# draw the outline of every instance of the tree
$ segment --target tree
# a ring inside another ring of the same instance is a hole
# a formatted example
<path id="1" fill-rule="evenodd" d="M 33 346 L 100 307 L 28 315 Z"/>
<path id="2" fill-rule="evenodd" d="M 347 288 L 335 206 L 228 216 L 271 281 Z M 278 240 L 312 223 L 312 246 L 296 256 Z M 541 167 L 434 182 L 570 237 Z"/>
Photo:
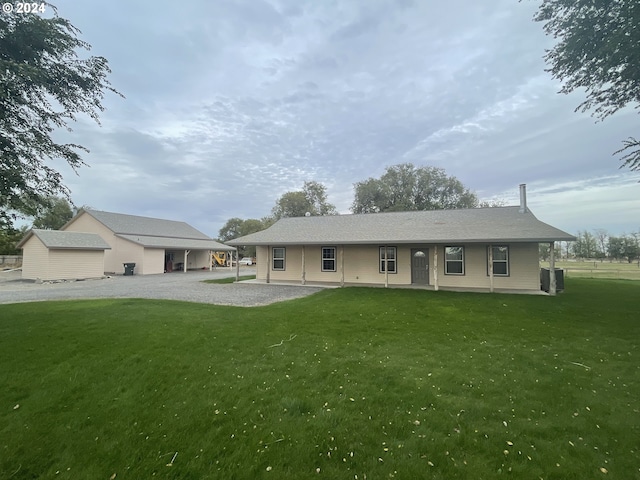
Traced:
<path id="1" fill-rule="evenodd" d="M 244 220 L 237 217 L 235 217 L 228 220 L 225 224 L 219 231 L 218 238 L 220 242 L 223 242 L 263 230 L 268 227 L 263 220 L 251 219 Z M 239 247 L 239 255 L 255 257 L 255 246 Z"/>
<path id="2" fill-rule="evenodd" d="M 478 205 L 478 197 L 454 177 L 447 176 L 443 169 L 428 166 L 422 167 L 416 167 L 410 162 L 387 167 L 384 174 L 378 179 L 371 178 L 354 184 L 355 192 L 355 198 L 351 208 L 353 213 L 370 213 L 392 211 L 434 210 L 441 209 L 472 208 Z"/>
<path id="3" fill-rule="evenodd" d="M 24 226 L 18 229 L 8 226 L 3 227 L 5 228 L 0 228 L 0 255 L 21 255 L 22 251 L 15 247 L 25 235 L 29 227 Z"/>
<path id="4" fill-rule="evenodd" d="M 593 231 L 598 245 L 598 256 L 602 261 L 607 255 L 608 233 L 605 229 L 599 228 Z"/>
<path id="5" fill-rule="evenodd" d="M 328 203 L 326 193 L 326 187 L 320 183 L 313 181 L 306 181 L 301 191 L 291 191 L 284 194 L 277 200 L 275 205 L 272 210 L 272 215 L 275 220 L 285 217 L 299 217 L 304 216 L 308 213 L 315 216 L 322 215 L 333 215 L 337 214 L 337 210 L 333 204 Z"/>
<path id="6" fill-rule="evenodd" d="M 576 236 L 576 240 L 572 246 L 574 256 L 578 258 L 595 258 L 597 255 L 597 243 L 596 239 L 592 234 L 587 231 L 579 231 Z"/>
<path id="7" fill-rule="evenodd" d="M 67 199 L 60 197 L 51 197 L 45 200 L 45 204 L 41 206 L 40 210 L 34 219 L 33 228 L 58 230 L 67 223 L 73 216 L 72 206 Z"/>
<path id="8" fill-rule="evenodd" d="M 67 20 L 58 16 L 55 6 L 44 4 L 54 14 L 48 19 L 38 13 L 0 13 L 0 224 L 10 224 L 21 214 L 32 214 L 31 205 L 43 203 L 47 197 L 58 195 L 69 199 L 69 190 L 63 183 L 62 175 L 51 166 L 47 161 L 63 159 L 76 171 L 84 164 L 78 150 L 88 152 L 86 148 L 76 144 L 57 143 L 51 136 L 55 129 L 64 128 L 70 131 L 69 123 L 81 112 L 99 123 L 98 113 L 104 111 L 102 103 L 106 90 L 121 95 L 112 87 L 106 77 L 110 72 L 107 59 L 95 55 L 83 59 L 78 57 L 77 50 L 90 50 L 90 45 L 77 37 L 80 31 Z"/>
<path id="9" fill-rule="evenodd" d="M 560 92 L 567 94 L 575 90 L 585 89 L 587 98 L 575 110 L 584 112 L 592 109 L 592 115 L 602 120 L 629 104 L 639 104 L 640 98 L 640 4 L 637 0 L 544 0 L 534 17 L 534 21 L 543 22 L 544 32 L 559 40 L 558 44 L 546 53 L 545 58 L 553 77 L 564 82 Z M 640 141 L 631 136 L 615 154 L 626 153 L 621 159 L 622 165 L 634 170 L 640 170 Z"/>

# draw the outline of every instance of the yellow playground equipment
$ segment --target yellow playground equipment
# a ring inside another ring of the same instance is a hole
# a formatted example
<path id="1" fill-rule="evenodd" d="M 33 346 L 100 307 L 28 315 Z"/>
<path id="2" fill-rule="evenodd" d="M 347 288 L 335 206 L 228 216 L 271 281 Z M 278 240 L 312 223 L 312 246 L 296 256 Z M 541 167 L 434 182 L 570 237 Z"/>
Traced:
<path id="1" fill-rule="evenodd" d="M 226 252 L 222 251 L 223 252 L 212 252 L 212 266 L 229 266 L 230 258 L 230 252 Z"/>

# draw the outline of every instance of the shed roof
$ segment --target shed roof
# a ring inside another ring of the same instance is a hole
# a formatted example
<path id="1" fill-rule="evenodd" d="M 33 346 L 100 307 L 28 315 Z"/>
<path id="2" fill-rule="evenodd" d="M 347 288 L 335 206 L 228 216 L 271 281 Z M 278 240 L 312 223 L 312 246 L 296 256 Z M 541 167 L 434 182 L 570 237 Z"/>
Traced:
<path id="1" fill-rule="evenodd" d="M 31 236 L 35 236 L 49 249 L 89 250 L 104 250 L 112 248 L 96 233 L 72 232 L 54 230 L 32 229 L 25 236 L 16 246 L 21 249 Z"/>
<path id="2" fill-rule="evenodd" d="M 371 244 L 450 243 L 458 242 L 475 243 L 498 242 L 532 242 L 573 241 L 576 237 L 540 221 L 527 209 L 524 213 L 520 213 L 520 206 L 504 207 L 446 210 L 399 212 L 348 215 L 283 218 L 267 229 L 259 232 L 228 241 L 228 245 L 283 245 L 320 244 Z"/>

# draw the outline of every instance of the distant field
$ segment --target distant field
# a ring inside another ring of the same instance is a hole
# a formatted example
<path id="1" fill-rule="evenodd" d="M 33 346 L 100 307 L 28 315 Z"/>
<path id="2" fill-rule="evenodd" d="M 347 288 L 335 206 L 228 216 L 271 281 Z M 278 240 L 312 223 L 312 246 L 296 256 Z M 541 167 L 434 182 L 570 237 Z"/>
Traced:
<path id="1" fill-rule="evenodd" d="M 309 297 L 255 308 L 231 307 L 159 300 L 113 299 L 0 304 L 0 479 L 280 479 L 411 479 L 640 479 L 640 281 L 568 278 L 565 291 L 557 297 L 366 288 L 327 289 Z"/>
<path id="2" fill-rule="evenodd" d="M 640 280 L 640 268 L 637 261 L 630 264 L 627 262 L 621 263 L 615 262 L 611 263 L 605 260 L 604 262 L 596 261 L 581 262 L 567 261 L 556 262 L 556 268 L 560 268 L 564 269 L 566 278 L 578 277 L 585 278 L 600 278 L 617 279 Z M 549 267 L 549 262 L 540 262 L 541 267 Z"/>

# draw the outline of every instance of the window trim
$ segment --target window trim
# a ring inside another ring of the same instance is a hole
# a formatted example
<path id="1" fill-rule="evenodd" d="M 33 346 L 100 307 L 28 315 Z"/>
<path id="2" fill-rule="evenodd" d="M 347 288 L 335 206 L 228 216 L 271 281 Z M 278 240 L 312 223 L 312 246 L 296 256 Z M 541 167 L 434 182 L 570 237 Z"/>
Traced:
<path id="1" fill-rule="evenodd" d="M 494 253 L 493 260 L 494 265 L 493 268 L 493 276 L 506 277 L 510 277 L 510 249 L 509 245 L 487 245 L 486 255 L 487 259 L 486 263 L 487 267 L 487 276 L 490 276 L 489 266 L 489 257 L 490 259 L 489 250 L 491 248 L 506 248 L 506 254 L 507 252 L 506 260 L 496 260 Z M 506 266 L 506 273 L 496 273 L 495 265 L 497 261 L 499 263 L 504 263 Z"/>
<path id="2" fill-rule="evenodd" d="M 282 271 L 286 270 L 286 247 L 272 247 L 272 251 L 271 268 L 274 271 Z M 281 260 L 282 262 L 282 268 L 276 268 L 275 264 L 276 260 Z M 276 257 L 275 253 L 276 249 L 281 250 L 282 250 L 282 257 Z"/>
<path id="3" fill-rule="evenodd" d="M 393 263 L 393 269 L 389 269 L 388 274 L 397 274 L 398 271 L 397 266 L 397 246 L 379 246 L 379 273 L 385 274 L 384 261 L 386 264 Z M 393 250 L 393 258 L 383 259 L 383 250 L 384 248 Z"/>
<path id="4" fill-rule="evenodd" d="M 464 245 L 448 245 L 444 247 L 444 275 L 452 275 L 463 276 L 466 274 L 465 261 L 465 249 Z M 447 248 L 459 248 L 463 257 L 459 260 L 451 260 L 447 258 Z M 461 267 L 462 272 L 449 272 L 449 263 L 460 263 L 462 268 Z"/>
<path id="5" fill-rule="evenodd" d="M 333 246 L 321 246 L 321 272 L 337 272 L 337 247 Z M 330 258 L 325 258 L 324 253 L 325 249 L 329 249 L 333 250 L 333 256 Z M 326 269 L 324 261 L 333 261 L 333 269 Z"/>

